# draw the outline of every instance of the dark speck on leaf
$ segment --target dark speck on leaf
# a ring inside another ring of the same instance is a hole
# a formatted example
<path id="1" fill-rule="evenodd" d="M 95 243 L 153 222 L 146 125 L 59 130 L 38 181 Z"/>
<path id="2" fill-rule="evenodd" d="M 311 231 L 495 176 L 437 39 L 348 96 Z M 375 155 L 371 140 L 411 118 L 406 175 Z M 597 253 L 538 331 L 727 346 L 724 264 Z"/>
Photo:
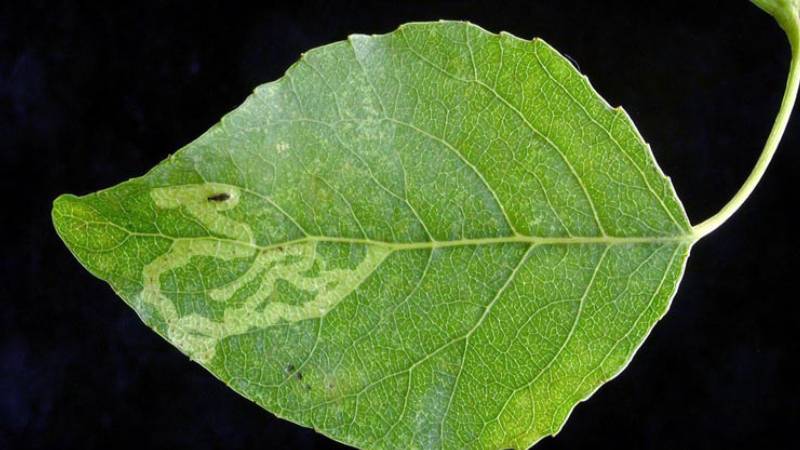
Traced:
<path id="1" fill-rule="evenodd" d="M 302 372 L 298 371 L 295 374 L 295 372 L 297 368 L 292 364 L 290 364 L 285 367 L 285 370 L 287 374 L 292 375 L 299 381 L 303 380 L 303 376 Z"/>
<path id="2" fill-rule="evenodd" d="M 220 193 L 212 195 L 207 198 L 210 201 L 221 202 L 229 199 L 230 198 L 230 194 L 223 192 L 224 193 Z"/>

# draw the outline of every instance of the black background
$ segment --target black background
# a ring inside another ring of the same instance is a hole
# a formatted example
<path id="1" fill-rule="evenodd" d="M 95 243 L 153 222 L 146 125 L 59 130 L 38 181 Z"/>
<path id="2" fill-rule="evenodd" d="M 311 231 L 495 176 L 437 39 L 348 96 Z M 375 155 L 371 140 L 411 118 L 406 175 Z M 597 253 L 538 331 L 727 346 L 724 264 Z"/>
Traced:
<path id="1" fill-rule="evenodd" d="M 575 60 L 609 102 L 626 107 L 674 184 L 694 223 L 712 215 L 733 195 L 753 165 L 778 106 L 788 63 L 788 45 L 774 21 L 745 1 L 706 2 L 472 1 L 306 2 L 295 0 L 250 7 L 226 2 L 205 7 L 193 2 L 124 6 L 98 1 L 107 8 L 62 2 L 4 2 L 0 10 L 0 214 L 3 241 L 0 260 L 0 448 L 344 448 L 320 435 L 280 420 L 237 395 L 146 328 L 104 283 L 88 275 L 57 239 L 49 219 L 50 202 L 62 192 L 83 194 L 139 175 L 207 129 L 261 83 L 278 78 L 302 51 L 357 33 L 384 33 L 410 20 L 466 19 L 493 31 L 505 30 L 527 39 L 538 35 Z M 797 206 L 800 165 L 800 118 L 795 118 L 762 184 L 742 209 L 725 226 L 696 245 L 672 308 L 626 371 L 576 410 L 558 438 L 541 441 L 539 449 L 586 449 L 598 446 L 628 449 L 790 448 L 800 418 L 797 379 L 790 360 L 798 356 L 798 222 L 791 212 Z"/>

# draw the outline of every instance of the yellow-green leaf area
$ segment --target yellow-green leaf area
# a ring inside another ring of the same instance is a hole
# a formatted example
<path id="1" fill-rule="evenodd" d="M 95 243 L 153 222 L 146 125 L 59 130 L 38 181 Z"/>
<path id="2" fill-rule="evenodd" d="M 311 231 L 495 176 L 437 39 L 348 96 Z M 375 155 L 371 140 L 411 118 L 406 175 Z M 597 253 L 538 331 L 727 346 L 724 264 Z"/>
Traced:
<path id="1" fill-rule="evenodd" d="M 280 80 L 263 85 L 221 122 L 143 176 L 83 197 L 63 195 L 52 208 L 56 229 L 75 256 L 90 272 L 106 281 L 157 332 L 236 391 L 275 414 L 356 447 L 375 449 L 483 449 L 526 448 L 561 429 L 574 406 L 622 370 L 670 304 L 693 239 L 691 228 L 669 180 L 659 170 L 648 147 L 623 109 L 610 107 L 570 63 L 546 43 L 490 33 L 466 22 L 408 24 L 384 36 L 357 36 L 307 52 Z"/>

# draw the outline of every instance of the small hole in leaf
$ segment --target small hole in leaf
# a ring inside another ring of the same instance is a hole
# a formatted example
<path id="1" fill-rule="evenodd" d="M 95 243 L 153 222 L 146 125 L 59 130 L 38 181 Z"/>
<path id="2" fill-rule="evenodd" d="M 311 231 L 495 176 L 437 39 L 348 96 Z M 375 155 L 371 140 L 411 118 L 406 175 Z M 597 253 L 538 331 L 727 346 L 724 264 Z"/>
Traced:
<path id="1" fill-rule="evenodd" d="M 230 199 L 230 194 L 223 192 L 221 193 L 215 194 L 207 197 L 208 201 L 221 202 Z"/>

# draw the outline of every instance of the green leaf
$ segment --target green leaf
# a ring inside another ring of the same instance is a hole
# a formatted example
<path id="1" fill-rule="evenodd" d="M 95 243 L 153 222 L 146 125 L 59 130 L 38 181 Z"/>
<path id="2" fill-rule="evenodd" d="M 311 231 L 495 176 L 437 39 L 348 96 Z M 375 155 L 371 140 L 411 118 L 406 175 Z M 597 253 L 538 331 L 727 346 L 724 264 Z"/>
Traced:
<path id="1" fill-rule="evenodd" d="M 144 176 L 83 197 L 63 195 L 54 203 L 53 218 L 58 233 L 85 268 L 110 284 L 150 327 L 239 393 L 280 417 L 314 428 L 338 441 L 365 448 L 524 448 L 559 430 L 574 407 L 624 368 L 659 318 L 667 312 L 694 237 L 680 202 L 624 110 L 608 106 L 574 67 L 545 42 L 492 34 L 465 22 L 414 23 L 382 36 L 358 36 L 307 52 L 280 80 L 260 86 L 237 110 Z"/>

